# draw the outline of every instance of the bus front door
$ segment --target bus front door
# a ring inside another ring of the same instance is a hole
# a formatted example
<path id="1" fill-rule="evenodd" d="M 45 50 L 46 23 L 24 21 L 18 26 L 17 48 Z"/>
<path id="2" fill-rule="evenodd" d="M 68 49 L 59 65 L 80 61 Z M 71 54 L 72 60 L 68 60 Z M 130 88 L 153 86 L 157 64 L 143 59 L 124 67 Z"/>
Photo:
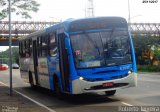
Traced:
<path id="1" fill-rule="evenodd" d="M 59 43 L 59 48 L 60 62 L 60 67 L 61 75 L 63 91 L 68 92 L 69 92 L 69 66 L 68 51 L 66 45 L 65 39 L 66 37 L 67 36 L 63 33 L 58 35 Z"/>
<path id="2" fill-rule="evenodd" d="M 40 84 L 38 82 L 38 71 L 37 70 L 38 66 L 38 62 L 37 49 L 37 41 L 35 40 L 33 40 L 33 58 L 34 72 L 36 84 L 36 85 Z"/>

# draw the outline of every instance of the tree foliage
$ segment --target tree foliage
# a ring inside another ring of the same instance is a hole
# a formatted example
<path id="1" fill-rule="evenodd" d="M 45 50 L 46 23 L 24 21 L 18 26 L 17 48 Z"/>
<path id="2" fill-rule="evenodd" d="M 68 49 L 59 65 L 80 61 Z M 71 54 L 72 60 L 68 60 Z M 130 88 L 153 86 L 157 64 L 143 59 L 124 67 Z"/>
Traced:
<path id="1" fill-rule="evenodd" d="M 31 18 L 30 14 L 28 13 L 31 12 L 36 12 L 40 9 L 38 7 L 41 5 L 39 4 L 34 0 L 11 0 L 11 12 L 17 14 L 15 15 L 19 15 L 23 17 L 21 18 Z M 0 20 L 6 18 L 8 15 L 8 0 L 0 0 Z"/>
<path id="2" fill-rule="evenodd" d="M 160 61 L 160 45 L 154 45 L 156 46 L 152 46 L 154 47 L 153 50 L 155 58 L 155 59 Z"/>
<path id="3" fill-rule="evenodd" d="M 14 63 L 18 63 L 19 65 L 19 48 L 17 47 L 12 47 L 12 62 Z M 9 49 L 5 50 L 7 51 L 0 52 L 0 58 L 4 57 L 3 58 L 5 59 L 3 59 L 3 63 L 4 63 L 8 64 L 9 62 Z"/>
<path id="4" fill-rule="evenodd" d="M 154 46 L 156 46 L 160 45 L 160 37 L 158 36 L 154 36 L 140 35 L 135 35 L 134 34 L 133 39 L 135 50 L 136 57 L 137 63 L 138 64 L 145 64 L 145 62 L 143 61 L 146 61 L 146 63 L 150 63 L 151 61 L 152 60 L 143 60 L 142 57 L 142 52 L 144 52 L 146 50 L 152 50 L 150 49 Z M 155 56 L 158 56 L 157 55 L 157 54 L 156 50 L 155 52 L 154 52 L 153 52 Z M 156 55 L 155 54 L 155 53 L 156 51 Z"/>

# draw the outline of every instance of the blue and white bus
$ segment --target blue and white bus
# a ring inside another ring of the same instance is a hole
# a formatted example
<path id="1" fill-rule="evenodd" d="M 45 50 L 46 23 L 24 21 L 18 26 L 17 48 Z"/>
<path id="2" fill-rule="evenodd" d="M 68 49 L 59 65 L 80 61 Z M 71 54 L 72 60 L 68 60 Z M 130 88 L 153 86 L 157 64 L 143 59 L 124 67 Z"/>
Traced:
<path id="1" fill-rule="evenodd" d="M 128 29 L 128 25 L 125 19 L 120 17 L 95 17 L 97 18 L 72 19 L 62 22 L 52 26 L 45 29 L 31 34 L 20 39 L 19 40 L 20 66 L 21 76 L 23 79 L 31 84 L 31 86 L 38 86 L 42 87 L 47 88 L 54 91 L 58 95 L 62 93 L 74 94 L 78 94 L 96 92 L 104 92 L 108 95 L 114 95 L 117 89 L 121 89 L 131 87 L 135 87 L 137 84 L 136 63 L 133 43 L 132 40 L 131 35 Z"/>

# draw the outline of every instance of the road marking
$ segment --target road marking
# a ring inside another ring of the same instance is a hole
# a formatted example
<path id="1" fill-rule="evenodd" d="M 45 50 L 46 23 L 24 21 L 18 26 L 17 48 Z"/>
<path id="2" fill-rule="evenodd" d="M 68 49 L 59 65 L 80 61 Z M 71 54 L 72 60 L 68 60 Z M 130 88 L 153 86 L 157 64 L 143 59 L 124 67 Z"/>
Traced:
<path id="1" fill-rule="evenodd" d="M 120 102 L 123 104 L 129 106 L 134 106 L 130 104 L 128 104 L 130 103 Z"/>
<path id="2" fill-rule="evenodd" d="M 56 112 L 56 111 L 44 105 L 33 99 L 29 97 L 24 94 L 17 91 L 13 89 L 13 91 L 22 96 L 33 102 L 42 107 L 48 110 L 50 111 L 48 112 Z M 5 86 L 10 87 L 4 83 L 0 81 L 0 85 L 1 84 Z"/>
<path id="3" fill-rule="evenodd" d="M 8 87 L 9 86 L 4 83 L 0 81 L 0 85 L 1 84 Z"/>

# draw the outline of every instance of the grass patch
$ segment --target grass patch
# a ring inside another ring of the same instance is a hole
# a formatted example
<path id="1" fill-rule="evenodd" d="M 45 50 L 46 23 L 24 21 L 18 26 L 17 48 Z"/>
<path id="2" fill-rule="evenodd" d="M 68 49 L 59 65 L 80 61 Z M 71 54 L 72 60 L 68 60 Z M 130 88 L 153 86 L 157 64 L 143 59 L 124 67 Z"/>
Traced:
<path id="1" fill-rule="evenodd" d="M 137 65 L 138 72 L 160 72 L 160 66 L 150 65 Z"/>

